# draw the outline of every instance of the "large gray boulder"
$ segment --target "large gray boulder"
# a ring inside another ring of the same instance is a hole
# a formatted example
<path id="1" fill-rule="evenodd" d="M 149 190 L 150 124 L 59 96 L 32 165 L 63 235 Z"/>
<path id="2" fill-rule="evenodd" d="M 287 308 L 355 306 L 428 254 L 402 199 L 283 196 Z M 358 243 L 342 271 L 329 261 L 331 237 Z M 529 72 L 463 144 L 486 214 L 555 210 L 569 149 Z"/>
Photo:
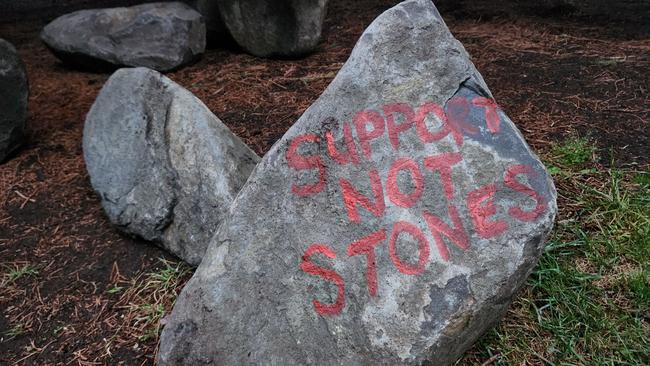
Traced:
<path id="1" fill-rule="evenodd" d="M 24 64 L 18 54 L 15 48 L 7 41 L 0 39 L 0 162 L 2 162 L 23 142 L 25 125 L 28 111 L 28 101 L 29 91 L 28 80 Z"/>
<path id="2" fill-rule="evenodd" d="M 500 110 L 462 45 L 450 33 L 430 0 L 408 0 L 383 13 L 364 32 L 345 65 L 321 96 L 263 158 L 232 205 L 230 212 L 210 243 L 205 258 L 180 295 L 162 333 L 158 365 L 388 365 L 429 363 L 442 366 L 454 362 L 484 331 L 496 323 L 539 259 L 556 214 L 556 193 L 549 175 L 510 119 Z"/>
<path id="3" fill-rule="evenodd" d="M 46 26 L 41 33 L 41 38 L 52 51 L 65 62 L 78 66 L 94 68 L 121 66 L 142 66 L 161 71 L 172 70 L 195 60 L 205 49 L 205 24 L 202 16 L 188 5 L 177 2 L 152 3 L 128 7 L 77 11 L 57 18 Z"/>
<path id="4" fill-rule="evenodd" d="M 231 203 L 260 159 L 191 93 L 155 71 L 143 68 L 117 70 L 103 87 L 86 118 L 83 136 L 83 152 L 92 185 L 101 198 L 103 207 L 110 220 L 123 231 L 156 242 L 190 264 L 198 265 L 203 257 L 208 241 L 226 215 Z"/>
<path id="5" fill-rule="evenodd" d="M 258 57 L 291 57 L 300 56 L 314 50 L 320 41 L 323 21 L 326 13 L 327 0 L 217 0 L 224 23 L 235 41 L 248 52 Z"/>
<path id="6" fill-rule="evenodd" d="M 217 0 L 194 0 L 192 4 L 197 11 L 202 14 L 206 24 L 206 38 L 208 43 L 215 44 L 222 44 L 229 39 L 229 35 L 221 16 L 218 5 Z"/>

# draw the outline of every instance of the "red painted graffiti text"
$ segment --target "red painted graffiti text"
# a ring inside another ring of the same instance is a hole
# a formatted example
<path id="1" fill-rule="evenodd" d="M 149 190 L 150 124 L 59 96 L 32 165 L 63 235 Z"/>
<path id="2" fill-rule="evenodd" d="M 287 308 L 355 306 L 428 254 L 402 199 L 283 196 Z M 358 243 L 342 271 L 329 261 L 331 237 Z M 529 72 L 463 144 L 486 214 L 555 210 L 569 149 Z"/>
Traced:
<path id="1" fill-rule="evenodd" d="M 429 101 L 416 108 L 404 103 L 385 104 L 380 111 L 366 110 L 356 113 L 350 122 L 342 123 L 338 140 L 331 130 L 325 130 L 324 136 L 308 133 L 297 136 L 289 142 L 286 157 L 288 165 L 296 171 L 313 171 L 313 180 L 308 183 L 292 183 L 291 190 L 300 199 L 321 193 L 330 179 L 337 186 L 341 196 L 341 202 L 350 224 L 359 224 L 364 217 L 383 218 L 387 205 L 412 210 L 422 199 L 426 186 L 425 177 L 437 177 L 441 196 L 446 202 L 446 217 L 441 217 L 425 209 L 420 211 L 424 228 L 405 221 L 398 221 L 347 244 L 345 254 L 349 257 L 359 256 L 364 260 L 367 292 L 370 297 L 378 296 L 378 284 L 376 264 L 377 248 L 387 244 L 390 260 L 399 273 L 412 276 L 423 273 L 435 252 L 441 261 L 451 261 L 452 247 L 461 252 L 470 249 L 470 227 L 478 237 L 489 239 L 504 234 L 509 228 L 505 220 L 496 218 L 499 203 L 494 200 L 498 188 L 518 192 L 523 200 L 535 205 L 533 209 L 521 207 L 511 203 L 501 209 L 515 220 L 529 222 L 538 219 L 547 209 L 547 200 L 527 183 L 540 174 L 529 165 L 509 165 L 500 180 L 477 188 L 458 198 L 452 177 L 454 171 L 464 161 L 461 152 L 448 152 L 424 157 L 417 161 L 408 156 L 399 156 L 402 135 L 413 128 L 422 144 L 434 143 L 448 136 L 457 147 L 462 147 L 464 136 L 479 133 L 479 128 L 468 122 L 471 108 L 479 108 L 487 130 L 492 134 L 499 134 L 501 122 L 496 104 L 491 99 L 480 97 L 470 99 L 454 97 L 447 104 L 447 110 Z M 337 315 L 345 307 L 345 282 L 342 276 L 332 269 L 325 268 L 314 263 L 311 257 L 320 256 L 337 261 L 337 254 L 328 243 L 314 243 L 309 246 L 303 256 L 299 267 L 305 272 L 337 286 L 336 300 L 332 303 L 322 303 L 314 298 L 313 303 L 316 313 L 323 315 Z M 328 174 L 328 166 L 353 164 L 373 167 L 373 141 L 385 137 L 396 155 L 385 175 L 374 168 L 367 169 L 365 178 L 354 182 L 342 177 L 332 179 Z M 398 253 L 398 245 L 405 237 L 417 245 L 417 257 L 404 259 Z M 459 199 L 466 205 L 469 219 L 464 223 L 455 204 Z M 302 146 L 318 145 L 317 151 L 327 151 L 326 155 L 300 153 Z M 398 176 L 410 180 L 409 190 L 398 187 Z"/>

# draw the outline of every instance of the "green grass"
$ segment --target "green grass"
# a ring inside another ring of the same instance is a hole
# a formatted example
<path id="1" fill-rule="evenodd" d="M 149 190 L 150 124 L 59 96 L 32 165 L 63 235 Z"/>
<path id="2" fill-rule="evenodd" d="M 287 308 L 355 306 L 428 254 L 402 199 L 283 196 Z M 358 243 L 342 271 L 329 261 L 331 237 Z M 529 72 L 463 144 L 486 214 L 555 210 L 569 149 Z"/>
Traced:
<path id="1" fill-rule="evenodd" d="M 25 333 L 25 330 L 22 324 L 18 324 L 2 333 L 2 341 L 6 342 L 19 336 Z"/>
<path id="2" fill-rule="evenodd" d="M 572 136 L 563 143 L 556 146 L 553 150 L 553 160 L 567 167 L 572 168 L 581 167 L 586 163 L 592 161 L 596 154 L 596 148 L 592 144 L 589 138 L 585 137 L 580 137 Z"/>
<path id="3" fill-rule="evenodd" d="M 165 308 L 163 304 L 153 304 L 147 303 L 145 304 L 139 304 L 134 306 L 133 310 L 137 313 L 134 324 L 136 326 L 142 323 L 143 325 L 141 334 L 137 336 L 139 341 L 145 341 L 151 339 L 157 338 L 161 329 L 160 321 L 165 314 Z"/>
<path id="4" fill-rule="evenodd" d="M 181 262 L 176 263 L 161 259 L 161 268 L 155 271 L 143 274 L 132 280 L 129 286 L 120 286 L 114 285 L 106 292 L 113 293 L 122 293 L 120 302 L 124 304 L 121 308 L 125 309 L 124 322 L 121 332 L 133 342 L 144 342 L 151 339 L 157 339 L 161 329 L 161 320 L 171 308 L 184 282 L 188 278 L 191 271 L 189 267 Z"/>
<path id="5" fill-rule="evenodd" d="M 596 149 L 588 139 L 571 137 L 546 156 L 546 163 L 554 177 L 560 197 L 560 216 L 541 260 L 521 295 L 511 307 L 506 317 L 499 327 L 489 332 L 459 364 L 479 364 L 488 359 L 495 365 L 650 365 L 650 230 L 650 173 L 613 168 L 604 168 L 595 162 Z"/>
<path id="6" fill-rule="evenodd" d="M 619 57 L 617 58 L 604 58 L 596 59 L 593 63 L 600 66 L 612 66 L 617 65 L 625 61 L 621 58 Z"/>
<path id="7" fill-rule="evenodd" d="M 110 294 L 117 294 L 123 291 L 124 287 L 115 285 L 114 286 L 107 290 L 106 292 Z"/>
<path id="8" fill-rule="evenodd" d="M 37 269 L 29 264 L 22 264 L 24 265 L 17 264 L 7 265 L 3 265 L 4 271 L 0 281 L 0 288 L 7 286 L 14 283 L 20 279 L 24 277 L 37 276 L 39 272 Z"/>

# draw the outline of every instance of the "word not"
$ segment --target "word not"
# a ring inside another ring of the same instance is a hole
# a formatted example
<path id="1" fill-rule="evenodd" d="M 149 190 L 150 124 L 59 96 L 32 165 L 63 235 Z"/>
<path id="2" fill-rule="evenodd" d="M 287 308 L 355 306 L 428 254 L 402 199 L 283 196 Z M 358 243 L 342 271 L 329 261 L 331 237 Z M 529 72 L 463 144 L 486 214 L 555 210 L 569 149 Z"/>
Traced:
<path id="1" fill-rule="evenodd" d="M 366 279 L 369 296 L 377 296 L 376 248 L 388 239 L 388 250 L 390 259 L 398 271 L 407 275 L 417 275 L 423 272 L 430 256 L 430 244 L 421 228 L 406 221 L 397 221 L 393 225 L 389 236 L 387 230 L 383 228 L 373 233 L 351 243 L 347 247 L 347 256 L 366 255 Z M 494 220 L 490 218 L 496 214 L 496 205 L 493 199 L 497 186 L 495 182 L 475 189 L 468 194 L 466 200 L 472 223 L 477 234 L 484 238 L 492 238 L 507 231 L 507 223 L 502 220 Z M 334 304 L 325 304 L 314 299 L 313 302 L 316 312 L 322 315 L 336 315 L 342 311 L 345 301 L 345 283 L 341 275 L 335 271 L 318 266 L 311 261 L 311 257 L 316 254 L 321 254 L 331 259 L 336 259 L 337 255 L 327 244 L 315 243 L 310 246 L 303 255 L 300 267 L 304 272 L 324 279 L 335 284 L 339 290 Z M 448 211 L 453 226 L 448 225 L 440 218 L 425 210 L 423 216 L 434 240 L 437 249 L 443 261 L 448 261 L 450 256 L 449 249 L 443 240 L 443 235 L 460 250 L 467 250 L 470 246 L 467 232 L 456 207 L 452 203 L 448 203 Z M 534 221 L 546 210 L 546 203 L 543 197 L 526 185 L 515 179 L 520 174 L 535 175 L 534 171 L 527 165 L 512 165 L 505 173 L 503 184 L 507 187 L 526 194 L 536 201 L 536 207 L 530 212 L 516 206 L 508 208 L 508 215 L 522 221 Z M 356 196 L 346 203 L 350 221 L 358 223 L 357 203 L 379 217 L 383 212 L 384 208 L 383 200 L 379 199 L 373 204 L 364 196 Z M 417 242 L 419 255 L 414 265 L 398 256 L 396 249 L 399 237 L 409 235 Z M 401 203 L 393 201 L 399 206 L 408 207 L 412 205 L 411 196 Z M 448 197 L 452 193 L 453 185 L 446 190 Z M 420 192 L 417 187 L 412 193 Z"/>

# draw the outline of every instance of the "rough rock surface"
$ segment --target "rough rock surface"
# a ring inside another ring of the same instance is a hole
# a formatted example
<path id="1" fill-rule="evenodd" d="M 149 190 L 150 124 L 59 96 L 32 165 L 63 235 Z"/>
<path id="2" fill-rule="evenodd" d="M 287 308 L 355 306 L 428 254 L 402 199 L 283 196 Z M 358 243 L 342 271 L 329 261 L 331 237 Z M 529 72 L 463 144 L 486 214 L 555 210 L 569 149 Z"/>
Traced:
<path id="1" fill-rule="evenodd" d="M 201 13 L 205 21 L 206 27 L 206 38 L 208 43 L 217 45 L 223 44 L 225 40 L 229 40 L 229 35 L 219 11 L 218 2 L 215 0 L 197 0 L 193 1 L 194 8 L 200 13 Z"/>
<path id="2" fill-rule="evenodd" d="M 226 214 L 231 203 L 260 159 L 240 140 L 199 100 L 189 92 L 155 71 L 143 68 L 117 70 L 102 89 L 87 116 L 83 136 L 83 152 L 92 185 L 101 198 L 103 207 L 111 221 L 124 231 L 158 243 L 192 265 L 199 265 L 209 240 Z"/>
<path id="3" fill-rule="evenodd" d="M 555 188 L 545 169 L 512 122 L 499 107 L 461 44 L 453 38 L 430 0 L 410 0 L 383 13 L 364 32 L 345 65 L 327 89 L 261 161 L 231 207 L 230 213 L 211 241 L 204 260 L 181 293 L 162 333 L 158 365 L 222 365 L 245 364 L 284 365 L 451 364 L 487 329 L 496 323 L 538 260 L 557 211 Z"/>
<path id="4" fill-rule="evenodd" d="M 218 4 L 225 24 L 235 41 L 248 52 L 259 57 L 295 57 L 313 51 L 320 41 L 323 21 L 326 13 L 327 0 L 219 0 Z"/>
<path id="5" fill-rule="evenodd" d="M 93 68 L 119 66 L 142 66 L 161 71 L 172 70 L 192 61 L 205 51 L 205 23 L 201 15 L 189 6 L 178 2 L 153 3 L 134 6 L 104 9 L 82 10 L 59 17 L 47 25 L 41 33 L 41 38 L 52 51 L 65 62 L 80 66 Z"/>
<path id="6" fill-rule="evenodd" d="M 0 38 L 0 162 L 4 161 L 23 141 L 24 135 L 25 122 L 27 118 L 29 89 L 27 76 L 25 67 L 16 50 L 10 43 Z"/>

